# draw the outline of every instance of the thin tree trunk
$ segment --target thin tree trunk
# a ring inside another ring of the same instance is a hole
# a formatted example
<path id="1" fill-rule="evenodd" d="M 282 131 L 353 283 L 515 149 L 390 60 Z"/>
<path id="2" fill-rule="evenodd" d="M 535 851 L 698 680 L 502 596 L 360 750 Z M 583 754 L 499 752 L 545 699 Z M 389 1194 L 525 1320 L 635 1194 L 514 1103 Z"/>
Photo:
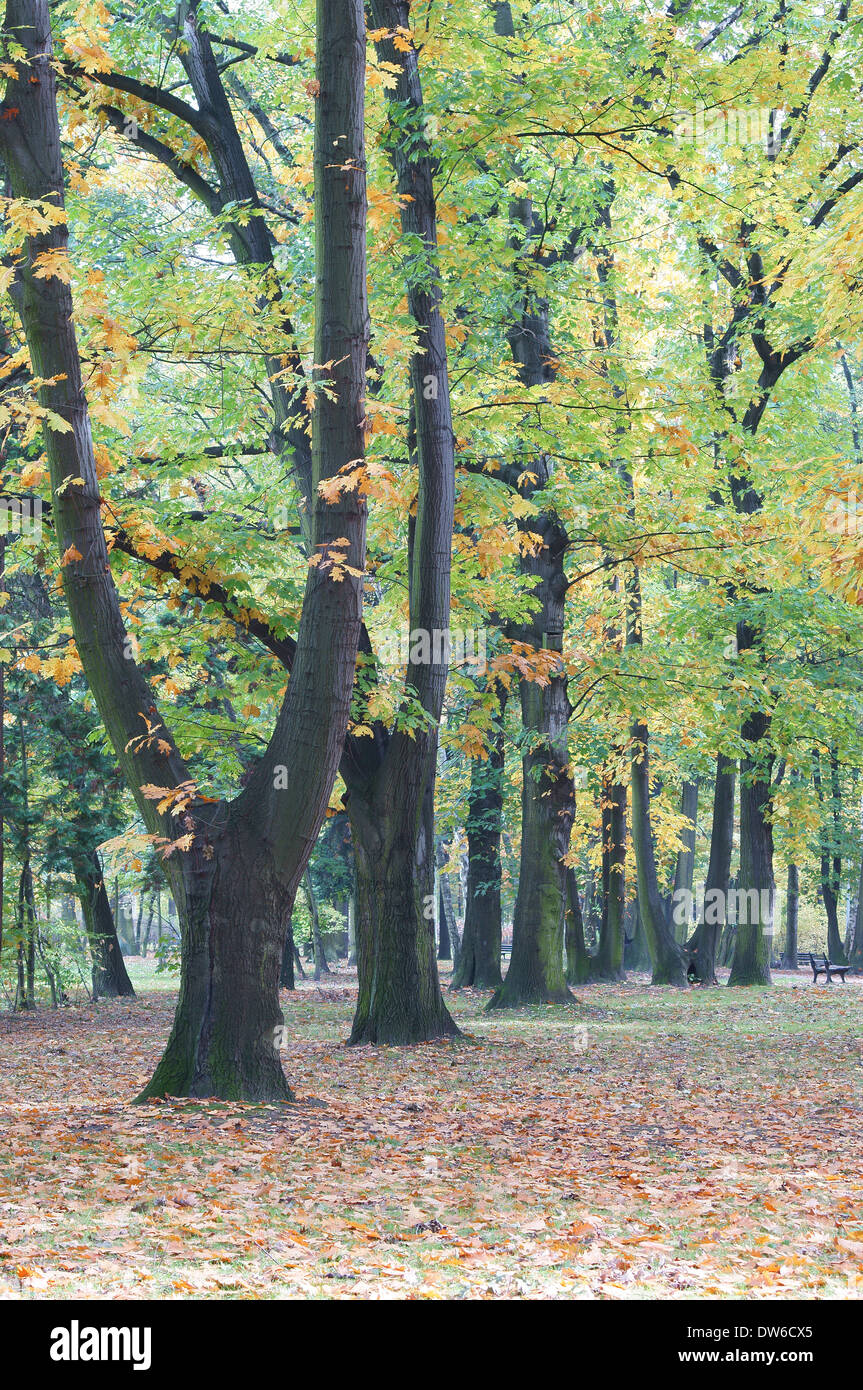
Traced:
<path id="1" fill-rule="evenodd" d="M 677 853 L 671 903 L 681 902 L 681 895 L 685 895 L 687 904 L 692 902 L 699 783 L 697 778 L 692 781 L 684 781 L 681 790 L 681 814 L 686 817 L 689 823 L 680 836 L 684 847 Z M 676 928 L 675 936 L 682 943 L 686 941 L 690 925 L 689 919 L 679 925 L 673 916 L 673 922 Z"/>
<path id="2" fill-rule="evenodd" d="M 797 970 L 798 941 L 799 887 L 799 872 L 796 864 L 789 864 L 787 870 L 786 914 L 785 929 L 785 942 L 781 965 L 783 969 Z"/>
<path id="3" fill-rule="evenodd" d="M 304 894 L 310 915 L 313 948 L 314 970 L 314 978 L 316 982 L 320 980 L 322 973 L 330 973 L 321 936 L 318 905 L 310 873 L 307 868 L 302 880 Z"/>
<path id="4" fill-rule="evenodd" d="M 438 946 L 437 957 L 439 961 L 448 961 L 452 959 L 452 950 L 449 921 L 447 915 L 443 896 L 441 867 L 446 858 L 446 852 L 442 843 L 438 843 L 436 854 L 435 881 L 435 888 L 437 907 L 438 933 Z"/>
<path id="5" fill-rule="evenodd" d="M 94 849 L 88 861 L 81 864 L 76 875 L 79 899 L 91 953 L 93 998 L 135 997 L 135 992 L 126 969 L 98 855 Z"/>
<path id="6" fill-rule="evenodd" d="M 288 920 L 282 953 L 279 986 L 290 991 L 295 990 L 295 979 L 294 964 L 295 948 L 291 919 Z"/>
<path id="7" fill-rule="evenodd" d="M 821 820 L 820 892 L 827 920 L 827 951 L 828 959 L 838 964 L 846 964 L 847 960 L 838 922 L 838 908 L 841 879 L 841 791 L 839 777 L 838 756 L 835 749 L 830 749 L 831 789 L 830 831 L 826 822 L 820 764 L 817 752 L 814 759 L 813 780 L 821 809 Z"/>
<path id="8" fill-rule="evenodd" d="M 608 771 L 603 780 L 601 794 L 602 856 L 602 880 L 601 917 L 598 938 L 598 949 L 590 964 L 590 977 L 595 980 L 612 981 L 624 978 L 625 903 L 625 884 L 627 789 Z"/>
<path id="9" fill-rule="evenodd" d="M 566 979 L 568 985 L 578 985 L 586 982 L 590 974 L 591 960 L 586 948 L 584 934 L 584 927 L 575 871 L 572 867 L 567 867 L 567 896 L 565 926 L 565 945 Z"/>

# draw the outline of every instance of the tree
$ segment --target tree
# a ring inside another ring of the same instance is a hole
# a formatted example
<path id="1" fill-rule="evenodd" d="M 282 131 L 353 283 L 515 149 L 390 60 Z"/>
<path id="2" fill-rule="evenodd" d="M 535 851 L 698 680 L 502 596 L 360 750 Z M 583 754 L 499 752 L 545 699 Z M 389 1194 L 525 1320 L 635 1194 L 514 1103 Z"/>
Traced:
<path id="1" fill-rule="evenodd" d="M 68 284 L 63 182 L 48 7 L 43 0 L 8 0 L 5 27 L 16 45 L 16 75 L 9 78 L 3 106 L 2 149 L 15 197 L 23 207 L 36 205 L 13 290 L 29 346 L 53 487 L 65 592 L 81 661 L 125 776 L 148 828 L 168 852 L 167 869 L 183 929 L 182 979 L 176 1019 L 165 1053 L 144 1095 L 189 1094 L 260 1100 L 291 1099 L 273 1039 L 279 1020 L 277 990 L 285 924 L 329 797 L 344 739 L 359 633 L 366 511 L 361 496 L 315 497 L 313 547 L 291 679 L 270 744 L 243 792 L 230 802 L 202 795 L 128 646 L 101 521 L 99 488 Z M 367 337 L 363 133 L 365 40 L 362 8 L 346 0 L 318 7 L 316 138 L 317 281 L 315 358 L 319 365 L 313 417 L 313 476 L 316 488 L 362 458 Z M 291 795 L 286 798 L 283 771 L 290 768 Z"/>

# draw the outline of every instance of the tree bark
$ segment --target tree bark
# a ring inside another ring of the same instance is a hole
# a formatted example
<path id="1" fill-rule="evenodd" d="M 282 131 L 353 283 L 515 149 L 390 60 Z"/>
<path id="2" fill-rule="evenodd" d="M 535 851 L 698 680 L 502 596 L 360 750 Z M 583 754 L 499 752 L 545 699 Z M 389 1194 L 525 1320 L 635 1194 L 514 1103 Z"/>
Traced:
<path id="1" fill-rule="evenodd" d="M 772 829 L 769 818 L 772 758 L 767 741 L 770 716 L 758 710 L 744 722 L 742 733 L 744 744 L 752 751 L 741 759 L 740 776 L 740 865 L 736 895 L 737 917 L 734 951 L 729 986 L 764 986 L 771 984 L 770 967 L 772 948 L 772 917 L 764 908 L 774 894 Z M 738 630 L 738 645 L 740 649 L 740 630 L 741 624 Z"/>
<path id="2" fill-rule="evenodd" d="M 692 781 L 684 781 L 681 790 L 681 814 L 686 817 L 689 823 L 680 836 L 684 847 L 677 853 L 671 900 L 673 904 L 680 901 L 679 894 L 686 894 L 688 902 L 692 900 L 699 782 L 696 778 Z M 686 921 L 679 925 L 679 929 L 675 931 L 676 938 L 682 943 L 686 941 L 690 924 Z M 677 921 L 673 918 L 674 926 L 678 926 Z"/>
<path id="3" fill-rule="evenodd" d="M 736 767 L 735 761 L 719 755 L 716 764 L 710 850 L 704 897 L 695 931 L 686 945 L 688 975 L 704 985 L 716 985 L 716 958 L 720 935 L 727 918 L 732 858 Z"/>
<path id="4" fill-rule="evenodd" d="M 342 763 L 357 864 L 357 943 L 358 1001 L 349 1043 L 412 1043 L 458 1033 L 441 995 L 434 944 L 434 793 L 439 725 L 449 664 L 432 639 L 449 628 L 451 551 L 455 498 L 455 457 L 438 247 L 433 155 L 427 138 L 417 49 L 410 39 L 410 13 L 406 0 L 371 0 L 373 23 L 386 34 L 375 43 L 379 58 L 389 64 L 396 83 L 387 93 L 389 122 L 386 143 L 401 200 L 400 219 L 403 236 L 422 248 L 423 274 L 412 274 L 407 287 L 408 309 L 417 328 L 417 347 L 410 360 L 411 402 L 419 492 L 409 562 L 409 627 L 424 634 L 431 650 L 427 661 L 412 646 L 404 683 L 425 716 L 421 728 L 390 731 L 375 726 L 372 739 L 353 740 Z"/>
<path id="5" fill-rule="evenodd" d="M 504 703 L 502 699 L 486 759 L 472 759 L 466 828 L 468 845 L 468 873 L 466 893 L 466 910 L 459 966 L 453 977 L 452 988 L 471 987 L 479 989 L 494 989 L 501 985 L 501 838 L 503 803 L 504 732 L 503 724 Z"/>

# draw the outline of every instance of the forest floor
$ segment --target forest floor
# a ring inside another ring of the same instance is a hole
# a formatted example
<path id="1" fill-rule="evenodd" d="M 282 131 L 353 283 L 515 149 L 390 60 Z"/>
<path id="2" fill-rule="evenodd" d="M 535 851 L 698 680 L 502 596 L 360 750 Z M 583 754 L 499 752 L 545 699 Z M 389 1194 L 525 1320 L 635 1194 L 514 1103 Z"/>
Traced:
<path id="1" fill-rule="evenodd" d="M 862 1297 L 863 1290 L 863 981 L 814 987 L 808 974 L 778 976 L 771 991 L 653 989 L 643 980 L 576 990 L 577 1005 L 484 1015 L 485 995 L 448 996 L 465 1039 L 405 1049 L 345 1049 L 356 979 L 344 970 L 282 998 L 291 1043 L 282 1056 L 299 1104 L 277 1108 L 200 1102 L 130 1104 L 157 1062 L 172 1019 L 173 995 L 145 987 L 138 1000 L 0 1016 L 0 1297 L 412 1297 Z"/>

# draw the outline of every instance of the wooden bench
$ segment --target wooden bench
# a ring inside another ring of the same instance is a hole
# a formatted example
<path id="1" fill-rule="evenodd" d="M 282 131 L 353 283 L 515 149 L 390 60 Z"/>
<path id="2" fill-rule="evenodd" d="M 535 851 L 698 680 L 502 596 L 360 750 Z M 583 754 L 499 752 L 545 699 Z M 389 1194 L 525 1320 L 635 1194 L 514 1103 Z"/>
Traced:
<path id="1" fill-rule="evenodd" d="M 837 974 L 844 984 L 845 976 L 850 967 L 846 965 L 840 965 L 829 962 L 826 955 L 819 956 L 809 953 L 809 962 L 813 972 L 813 983 L 817 983 L 819 975 L 823 974 L 828 984 L 832 982 L 832 975 Z"/>

